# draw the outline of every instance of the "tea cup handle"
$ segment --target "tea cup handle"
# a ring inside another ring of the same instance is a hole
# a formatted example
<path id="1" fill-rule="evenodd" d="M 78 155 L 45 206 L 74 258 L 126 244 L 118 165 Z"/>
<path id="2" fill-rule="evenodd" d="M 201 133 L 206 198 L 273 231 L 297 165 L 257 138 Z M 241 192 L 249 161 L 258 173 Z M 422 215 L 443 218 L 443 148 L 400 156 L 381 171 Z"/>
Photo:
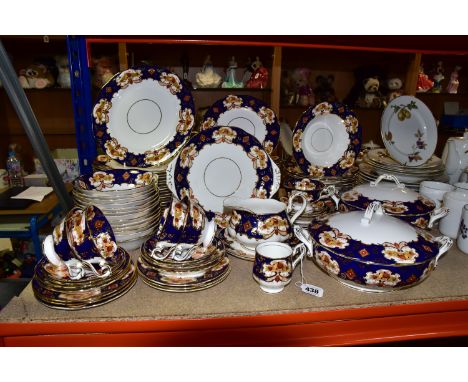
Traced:
<path id="1" fill-rule="evenodd" d="M 434 240 L 435 241 L 440 244 L 439 245 L 439 252 L 435 259 L 435 265 L 436 267 L 441 256 L 447 252 L 452 246 L 454 241 L 450 238 L 446 236 L 438 236 L 440 237 L 435 237 Z"/>
<path id="2" fill-rule="evenodd" d="M 56 252 L 54 248 L 53 236 L 49 235 L 43 240 L 42 245 L 42 252 L 49 262 L 55 266 L 59 266 L 64 264 L 63 260 L 60 257 Z"/>
<path id="3" fill-rule="evenodd" d="M 332 199 L 335 203 L 336 209 L 338 209 L 340 201 L 340 200 L 336 194 L 336 189 L 334 185 L 330 185 L 322 190 L 321 192 L 318 200 L 324 199 L 329 197 L 333 198 Z"/>
<path id="4" fill-rule="evenodd" d="M 288 215 L 292 210 L 293 202 L 297 197 L 302 198 L 302 203 L 301 207 L 290 219 L 291 224 L 293 224 L 298 217 L 303 213 L 306 208 L 307 204 L 307 195 L 303 192 L 296 190 L 292 192 L 290 197 L 288 201 L 287 211 Z"/>
<path id="5" fill-rule="evenodd" d="M 442 208 L 435 209 L 431 214 L 429 222 L 427 228 L 432 228 L 433 224 L 438 220 L 446 216 L 449 211 L 449 209 L 445 207 L 440 207 Z"/>
<path id="6" fill-rule="evenodd" d="M 309 254 L 309 258 L 313 256 L 314 248 L 314 243 L 310 234 L 307 230 L 297 225 L 294 225 L 293 228 L 294 233 L 297 238 L 305 245 L 308 250 Z"/>
<path id="7" fill-rule="evenodd" d="M 307 248 L 304 243 L 300 243 L 293 248 L 292 259 L 292 268 L 295 269 L 297 265 L 304 257 L 307 252 Z"/>

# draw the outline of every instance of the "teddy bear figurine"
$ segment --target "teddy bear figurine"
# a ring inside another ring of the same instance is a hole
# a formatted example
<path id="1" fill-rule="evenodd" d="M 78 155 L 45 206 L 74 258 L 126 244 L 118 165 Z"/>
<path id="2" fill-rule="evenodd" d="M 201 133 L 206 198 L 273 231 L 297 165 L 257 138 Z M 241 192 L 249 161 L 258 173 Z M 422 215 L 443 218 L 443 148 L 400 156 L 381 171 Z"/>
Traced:
<path id="1" fill-rule="evenodd" d="M 334 75 L 323 76 L 325 75 L 320 75 L 316 77 L 315 83 L 316 81 L 316 86 L 313 91 L 315 95 L 315 104 L 326 102 L 332 103 L 336 101 L 335 91 L 333 87 L 334 79 Z"/>
<path id="2" fill-rule="evenodd" d="M 396 78 L 391 78 L 387 80 L 387 86 L 388 90 L 387 97 L 387 101 L 388 103 L 394 99 L 404 94 L 402 88 L 403 84 L 402 79 L 394 77 Z"/>
<path id="3" fill-rule="evenodd" d="M 56 83 L 53 76 L 48 69 L 45 64 L 32 64 L 28 68 L 20 70 L 19 81 L 22 87 L 28 89 L 41 89 L 52 86 Z"/>
<path id="4" fill-rule="evenodd" d="M 295 103 L 304 106 L 310 106 L 315 104 L 315 97 L 314 92 L 312 88 L 309 83 L 309 79 L 311 71 L 307 68 L 298 68 L 293 72 L 293 77 L 295 85 Z"/>
<path id="5" fill-rule="evenodd" d="M 363 92 L 359 97 L 356 102 L 356 106 L 363 108 L 380 108 L 385 106 L 384 98 L 379 90 L 380 86 L 380 80 L 376 77 L 372 77 L 364 79 L 363 84 Z"/>

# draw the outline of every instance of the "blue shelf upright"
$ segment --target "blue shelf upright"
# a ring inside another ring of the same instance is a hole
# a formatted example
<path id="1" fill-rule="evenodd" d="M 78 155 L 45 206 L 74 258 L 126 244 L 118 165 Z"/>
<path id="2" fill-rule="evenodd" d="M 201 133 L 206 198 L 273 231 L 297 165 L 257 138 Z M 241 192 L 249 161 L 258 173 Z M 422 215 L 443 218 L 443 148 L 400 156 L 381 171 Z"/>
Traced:
<path id="1" fill-rule="evenodd" d="M 80 170 L 81 174 L 88 174 L 92 173 L 92 164 L 97 154 L 92 125 L 92 105 L 93 103 L 91 89 L 91 78 L 88 63 L 86 44 L 86 38 L 83 36 L 67 36 L 67 47 L 70 66 L 71 86 L 76 136 L 79 160 Z"/>

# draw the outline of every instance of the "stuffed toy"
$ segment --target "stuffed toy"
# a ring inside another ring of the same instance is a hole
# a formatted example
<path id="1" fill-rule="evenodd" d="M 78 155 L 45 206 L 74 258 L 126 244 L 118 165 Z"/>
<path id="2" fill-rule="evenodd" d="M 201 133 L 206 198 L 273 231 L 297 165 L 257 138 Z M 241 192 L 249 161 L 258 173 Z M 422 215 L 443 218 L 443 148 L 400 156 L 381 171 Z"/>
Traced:
<path id="1" fill-rule="evenodd" d="M 387 87 L 388 91 L 387 96 L 387 102 L 389 102 L 398 97 L 404 94 L 402 89 L 403 83 L 401 79 L 397 78 L 392 78 L 387 80 Z"/>
<path id="2" fill-rule="evenodd" d="M 356 102 L 356 106 L 364 108 L 380 108 L 386 105 L 383 96 L 379 90 L 380 86 L 379 78 L 372 77 L 364 79 L 363 84 L 363 91 L 359 98 L 358 98 Z"/>
<path id="3" fill-rule="evenodd" d="M 327 77 L 320 75 L 316 77 L 316 86 L 314 90 L 316 104 L 323 102 L 329 102 L 331 103 L 336 101 L 335 91 L 333 87 L 334 80 L 334 76 L 330 75 Z"/>
<path id="4" fill-rule="evenodd" d="M 315 98 L 313 90 L 309 83 L 310 69 L 306 68 L 297 68 L 293 73 L 293 77 L 295 85 L 295 103 L 304 106 L 310 106 L 315 104 Z"/>
<path id="5" fill-rule="evenodd" d="M 114 75 L 117 71 L 116 66 L 110 57 L 104 56 L 93 60 L 94 68 L 94 73 L 92 82 L 94 87 L 102 88 Z"/>
<path id="6" fill-rule="evenodd" d="M 380 85 L 380 79 L 385 78 L 386 77 L 380 67 L 373 65 L 358 67 L 354 72 L 355 82 L 348 95 L 344 100 L 345 104 L 351 107 L 357 106 L 358 107 L 374 107 L 372 106 L 367 106 L 368 102 L 365 101 L 367 92 L 369 94 L 367 98 L 369 101 L 374 98 L 382 97 L 379 91 Z M 377 84 L 377 92 L 375 89 Z M 370 82 L 369 79 L 373 79 Z M 365 90 L 367 86 L 368 90 Z M 373 101 L 369 102 L 373 104 Z M 375 102 L 378 103 L 377 99 Z"/>
<path id="7" fill-rule="evenodd" d="M 70 88 L 71 86 L 70 71 L 67 56 L 57 56 L 55 59 L 58 70 L 58 74 L 57 81 L 58 85 L 62 88 Z"/>
<path id="8" fill-rule="evenodd" d="M 55 83 L 54 77 L 45 64 L 37 63 L 29 66 L 25 69 L 20 70 L 19 81 L 22 87 L 28 89 L 30 88 L 35 89 L 41 89 L 53 86 Z"/>

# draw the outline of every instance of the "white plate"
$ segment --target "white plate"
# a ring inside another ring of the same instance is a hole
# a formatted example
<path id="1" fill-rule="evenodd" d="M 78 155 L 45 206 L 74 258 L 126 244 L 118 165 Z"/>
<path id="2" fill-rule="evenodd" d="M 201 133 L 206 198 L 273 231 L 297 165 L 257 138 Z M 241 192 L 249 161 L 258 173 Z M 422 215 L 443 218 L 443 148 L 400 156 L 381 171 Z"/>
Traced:
<path id="1" fill-rule="evenodd" d="M 280 170 L 261 146 L 257 139 L 239 128 L 219 126 L 201 132 L 190 139 L 186 147 L 181 151 L 180 155 L 169 164 L 167 175 L 168 188 L 180 198 L 187 196 L 196 200 L 208 214 L 210 218 L 223 212 L 223 202 L 225 198 L 231 197 L 248 198 L 253 197 L 268 198 L 274 195 L 280 186 Z"/>
<path id="2" fill-rule="evenodd" d="M 435 120 L 431 112 L 427 106 L 417 98 L 410 96 L 400 96 L 391 101 L 384 111 L 381 121 L 381 133 L 384 144 L 387 149 L 390 156 L 401 164 L 412 167 L 421 165 L 427 162 L 432 156 L 435 150 L 437 142 L 437 128 Z"/>

